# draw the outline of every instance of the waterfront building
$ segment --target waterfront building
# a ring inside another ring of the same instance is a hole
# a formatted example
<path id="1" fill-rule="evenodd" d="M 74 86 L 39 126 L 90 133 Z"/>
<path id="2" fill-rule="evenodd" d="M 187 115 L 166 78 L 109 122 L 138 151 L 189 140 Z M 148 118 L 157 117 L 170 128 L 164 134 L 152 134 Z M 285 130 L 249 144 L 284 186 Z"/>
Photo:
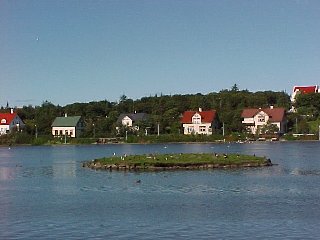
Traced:
<path id="1" fill-rule="evenodd" d="M 119 118 L 118 116 L 117 124 L 126 127 L 131 130 L 135 131 L 139 131 L 140 127 L 140 123 L 144 121 L 148 120 L 148 114 L 144 113 L 138 113 L 134 112 L 136 113 L 126 113 L 120 114 Z M 119 130 L 119 127 L 117 127 L 117 130 Z"/>
<path id="2" fill-rule="evenodd" d="M 297 95 L 302 94 L 319 93 L 320 91 L 319 87 L 316 85 L 312 86 L 294 86 L 293 89 L 291 97 L 291 102 L 294 103 Z"/>
<path id="3" fill-rule="evenodd" d="M 199 107 L 198 111 L 185 111 L 180 121 L 183 127 L 183 133 L 186 135 L 197 134 L 212 135 L 213 128 L 214 129 L 218 127 L 217 111 L 213 110 L 204 111 L 200 108 Z"/>
<path id="4" fill-rule="evenodd" d="M 66 136 L 74 138 L 77 137 L 83 132 L 84 128 L 84 123 L 81 117 L 82 116 L 76 116 L 68 117 L 66 113 L 64 117 L 56 117 L 53 123 L 52 124 L 52 135 L 56 137 Z"/>
<path id="5" fill-rule="evenodd" d="M 275 108 L 272 106 L 269 108 L 252 108 L 244 109 L 242 112 L 241 116 L 243 120 L 242 121 L 242 122 L 247 129 L 249 133 L 256 134 L 260 134 L 260 131 L 262 127 L 268 124 L 272 124 L 276 126 L 278 129 L 278 133 L 282 134 L 285 133 L 287 120 L 286 119 L 286 112 L 284 108 Z"/>
<path id="6" fill-rule="evenodd" d="M 18 115 L 19 114 L 15 113 L 13 109 L 11 109 L 10 113 L 0 113 L 0 135 L 3 135 L 12 132 L 13 130 L 20 131 L 25 125 L 24 123 Z"/>

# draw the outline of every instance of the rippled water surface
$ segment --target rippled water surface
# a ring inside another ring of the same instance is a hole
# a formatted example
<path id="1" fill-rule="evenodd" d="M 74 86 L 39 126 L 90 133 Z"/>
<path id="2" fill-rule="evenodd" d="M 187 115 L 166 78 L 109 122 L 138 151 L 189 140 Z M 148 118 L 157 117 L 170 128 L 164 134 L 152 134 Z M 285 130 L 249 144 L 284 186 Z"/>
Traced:
<path id="1" fill-rule="evenodd" d="M 294 143 L 279 143 L 229 144 L 179 144 L 157 145 L 103 145 L 81 146 L 35 146 L 0 147 L 0 239 L 221 239 L 254 239 L 258 238 L 287 239 L 320 239 L 320 142 Z M 231 170 L 172 171 L 168 172 L 110 172 L 98 171 L 82 168 L 81 162 L 99 157 L 123 154 L 194 152 L 235 152 L 267 156 L 277 165 L 273 167 Z"/>

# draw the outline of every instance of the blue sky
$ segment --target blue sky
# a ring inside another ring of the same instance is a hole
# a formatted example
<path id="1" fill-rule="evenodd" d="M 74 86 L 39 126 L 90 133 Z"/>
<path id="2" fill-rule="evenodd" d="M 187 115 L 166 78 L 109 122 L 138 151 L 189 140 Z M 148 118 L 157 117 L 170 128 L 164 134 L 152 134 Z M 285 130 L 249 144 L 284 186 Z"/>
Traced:
<path id="1" fill-rule="evenodd" d="M 215 0 L 87 0 L 37 0 L 0 0 L 0 106 L 5 106 L 8 100 L 10 106 L 39 105 L 46 100 L 63 106 L 72 103 L 104 100 L 117 101 L 123 93 L 129 98 L 138 99 L 142 97 L 158 94 L 188 94 L 216 92 L 236 84 L 241 88 L 256 92 L 266 90 L 291 92 L 293 85 L 309 85 L 320 84 L 320 1 L 304 0 L 276 1 L 270 0 L 231 1 Z"/>

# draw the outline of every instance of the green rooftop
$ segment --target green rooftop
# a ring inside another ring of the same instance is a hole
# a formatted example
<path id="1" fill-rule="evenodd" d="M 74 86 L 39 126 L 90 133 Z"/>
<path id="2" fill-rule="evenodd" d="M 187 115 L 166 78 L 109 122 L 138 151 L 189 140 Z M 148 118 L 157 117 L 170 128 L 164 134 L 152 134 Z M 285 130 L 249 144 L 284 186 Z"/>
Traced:
<path id="1" fill-rule="evenodd" d="M 53 123 L 52 122 L 52 127 L 73 127 L 77 126 L 78 123 L 81 118 L 81 116 L 74 116 L 70 117 L 56 117 Z"/>

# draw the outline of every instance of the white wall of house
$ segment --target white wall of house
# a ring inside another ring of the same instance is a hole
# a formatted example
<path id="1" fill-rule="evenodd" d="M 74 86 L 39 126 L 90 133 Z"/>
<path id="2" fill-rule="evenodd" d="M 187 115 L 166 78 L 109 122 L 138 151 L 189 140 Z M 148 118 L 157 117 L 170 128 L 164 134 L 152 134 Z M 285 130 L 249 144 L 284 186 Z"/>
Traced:
<path id="1" fill-rule="evenodd" d="M 269 120 L 269 117 L 265 112 L 261 111 L 255 115 L 253 119 L 254 119 L 255 124 L 254 129 L 254 133 L 257 133 L 257 130 L 265 125 L 266 125 Z"/>
<path id="2" fill-rule="evenodd" d="M 21 120 L 19 116 L 16 115 L 13 120 L 9 123 L 7 123 L 5 119 L 2 119 L 0 120 L 2 125 L 0 125 L 0 135 L 7 134 L 7 133 L 12 131 L 15 127 L 19 132 L 25 125 L 22 120 Z"/>
<path id="3" fill-rule="evenodd" d="M 195 113 L 192 117 L 192 123 L 187 123 L 183 124 L 184 134 L 186 135 L 197 134 L 212 135 L 212 124 L 210 123 L 202 123 L 202 118 L 200 114 L 199 113 Z M 202 110 L 203 109 L 199 109 L 200 113 Z"/>
<path id="4" fill-rule="evenodd" d="M 123 118 L 122 121 L 122 125 L 125 126 L 132 127 L 133 123 L 132 119 L 127 116 Z"/>
<path id="5" fill-rule="evenodd" d="M 198 123 L 200 124 L 193 123 L 189 123 L 187 124 L 183 124 L 184 132 L 185 135 L 195 134 L 199 134 L 212 135 L 212 128 L 211 123 Z"/>
<path id="6" fill-rule="evenodd" d="M 52 135 L 55 136 L 62 136 L 67 135 L 67 136 L 75 138 L 76 136 L 76 128 L 74 127 L 52 127 Z"/>
<path id="7" fill-rule="evenodd" d="M 3 135 L 8 133 L 9 131 L 9 125 L 0 125 L 0 135 Z"/>
<path id="8" fill-rule="evenodd" d="M 269 115 L 262 111 L 260 111 L 252 118 L 243 118 L 245 119 L 241 122 L 244 124 L 247 124 L 247 127 L 249 131 L 253 134 L 257 134 L 259 132 L 257 132 L 260 127 L 260 129 L 269 122 Z M 285 123 L 281 122 L 271 122 L 278 127 L 279 131 L 283 133 L 285 128 Z"/>

